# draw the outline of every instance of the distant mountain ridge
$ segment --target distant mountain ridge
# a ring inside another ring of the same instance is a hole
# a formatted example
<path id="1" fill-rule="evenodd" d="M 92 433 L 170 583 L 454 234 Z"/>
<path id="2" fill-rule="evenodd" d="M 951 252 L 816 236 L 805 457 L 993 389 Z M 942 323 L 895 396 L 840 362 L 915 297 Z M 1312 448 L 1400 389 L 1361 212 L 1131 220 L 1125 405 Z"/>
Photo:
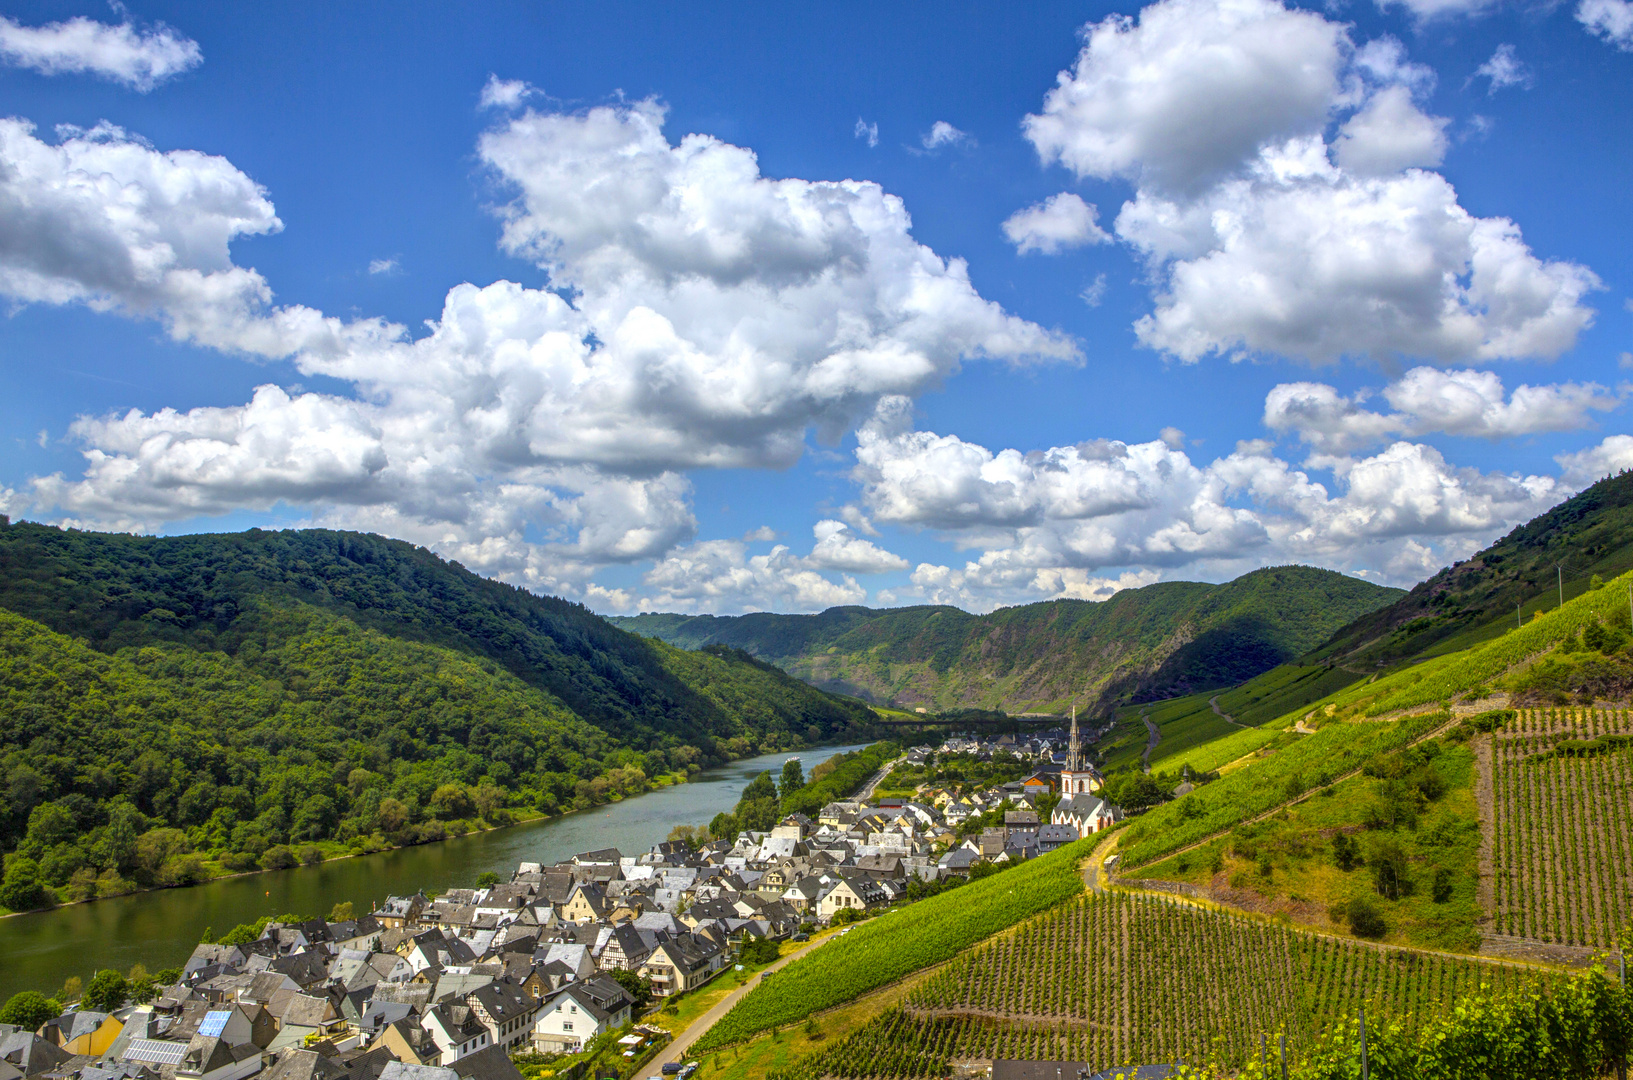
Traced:
<path id="1" fill-rule="evenodd" d="M 1075 696 L 1082 707 L 1104 711 L 1117 704 L 1231 686 L 1304 654 L 1362 614 L 1391 604 L 1406 593 L 1329 571 L 1299 565 L 1257 570 L 1227 583 L 1166 582 L 1120 592 L 1104 602 L 1060 600 L 1002 609 L 980 617 L 946 605 L 881 610 L 840 606 L 815 615 L 754 614 L 739 616 L 649 614 L 611 619 L 617 626 L 685 648 L 725 645 L 758 656 L 817 686 L 879 702 L 934 711 L 963 707 L 1001 708 L 1011 712 L 1066 710 Z"/>

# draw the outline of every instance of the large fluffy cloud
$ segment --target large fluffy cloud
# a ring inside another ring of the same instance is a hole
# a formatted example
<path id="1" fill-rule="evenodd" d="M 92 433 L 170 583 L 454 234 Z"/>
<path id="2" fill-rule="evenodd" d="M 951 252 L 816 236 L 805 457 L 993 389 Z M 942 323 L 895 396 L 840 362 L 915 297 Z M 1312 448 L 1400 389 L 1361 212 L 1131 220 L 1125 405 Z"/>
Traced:
<path id="1" fill-rule="evenodd" d="M 308 506 L 319 521 L 377 528 L 434 545 L 477 567 L 557 588 L 605 563 L 658 558 L 696 533 L 683 470 L 701 467 L 785 467 L 799 458 L 809 432 L 836 439 L 889 395 L 918 395 L 974 357 L 1018 363 L 1079 358 L 1074 342 L 1009 315 L 976 293 L 961 262 L 944 260 L 912 239 L 905 207 L 874 184 L 763 178 L 750 151 L 698 135 L 670 144 L 659 106 L 643 103 L 570 115 L 524 112 L 486 135 L 479 152 L 511 199 L 500 207 L 505 248 L 546 268 L 552 288 L 459 284 L 417 341 L 377 324 L 340 324 L 305 309 L 270 309 L 260 277 L 231 264 L 231 239 L 280 227 L 266 194 L 224 160 L 186 152 L 161 153 L 117 131 L 77 134 L 52 147 L 15 121 L 5 130 L 11 199 L 0 205 L 0 288 L 19 299 L 111 307 L 163 317 L 178 337 L 228 347 L 293 356 L 300 371 L 350 381 L 356 395 L 290 394 L 269 385 L 243 406 L 87 418 L 74 429 L 88 456 L 83 476 L 38 480 L 36 498 L 76 521 L 143 527 L 238 507 Z M 801 572 L 880 572 L 906 563 L 827 522 Z"/>
<path id="2" fill-rule="evenodd" d="M 899 597 L 937 597 L 978 607 L 1111 589 L 1120 575 L 1183 571 L 1187 575 L 1229 575 L 1264 563 L 1295 561 L 1332 566 L 1391 582 L 1410 582 L 1485 543 L 1494 533 L 1533 516 L 1568 494 L 1577 476 L 1629 452 L 1618 445 L 1566 465 L 1567 479 L 1485 472 L 1455 465 L 1428 445 L 1398 439 L 1367 457 L 1330 457 L 1333 483 L 1324 483 L 1276 456 L 1270 443 L 1250 441 L 1212 462 L 1199 462 L 1165 441 L 1130 444 L 1108 441 L 1036 451 L 993 450 L 955 437 L 909 429 L 902 411 L 887 409 L 860 434 L 854 477 L 861 487 L 861 505 L 880 523 L 934 529 L 958 545 L 981 551 L 961 568 L 921 564 Z"/>
<path id="3" fill-rule="evenodd" d="M 1599 285 L 1595 274 L 1578 264 L 1539 260 L 1522 241 L 1518 226 L 1503 218 L 1475 218 L 1460 206 L 1451 184 L 1437 174 L 1416 169 L 1382 177 L 1358 177 L 1331 164 L 1318 137 L 1265 149 L 1247 176 L 1224 183 L 1194 202 L 1177 202 L 1144 191 L 1118 215 L 1117 232 L 1167 274 L 1154 311 L 1135 325 L 1141 342 L 1190 363 L 1210 353 L 1273 353 L 1326 363 L 1348 356 L 1411 356 L 1447 363 L 1523 358 L 1555 358 L 1572 346 L 1594 316 L 1582 299 Z"/>
<path id="4" fill-rule="evenodd" d="M 1410 371 L 1383 390 L 1383 398 L 1397 411 L 1386 413 L 1366 409 L 1366 393 L 1345 397 L 1330 385 L 1308 382 L 1281 384 L 1267 395 L 1263 422 L 1274 432 L 1296 434 L 1306 443 L 1323 454 L 1348 454 L 1396 436 L 1417 437 L 1437 433 L 1492 439 L 1581 429 L 1592 424 L 1592 413 L 1615 409 L 1622 399 L 1594 383 L 1566 383 L 1537 386 L 1521 384 L 1509 396 L 1496 373 L 1421 367 Z"/>
<path id="5" fill-rule="evenodd" d="M 46 74 L 91 73 L 145 93 L 164 81 L 201 64 L 203 55 L 197 43 L 164 26 L 143 30 L 127 22 L 111 26 L 81 16 L 37 27 L 24 26 L 11 18 L 0 15 L 0 60 Z"/>
<path id="6" fill-rule="evenodd" d="M 1032 251 L 1053 254 L 1065 248 L 1108 242 L 1112 239 L 1098 224 L 1098 209 L 1074 193 L 1064 192 L 1052 196 L 1043 202 L 1017 212 L 1004 222 L 1002 227 L 1006 236 L 1022 255 Z"/>
<path id="7" fill-rule="evenodd" d="M 1415 98 L 1433 84 L 1433 73 L 1408 62 L 1399 43 L 1385 38 L 1356 47 L 1346 26 L 1272 0 L 1158 0 L 1133 19 L 1117 15 L 1086 28 L 1086 41 L 1072 71 L 1064 72 L 1024 128 L 1045 164 L 1059 162 L 1080 176 L 1128 178 L 1138 190 L 1116 218 L 1116 234 L 1142 254 L 1156 283 L 1155 310 L 1135 325 L 1142 344 L 1189 363 L 1209 354 L 1277 354 L 1321 363 L 1345 357 L 1418 358 L 1444 363 L 1559 356 L 1594 317 L 1582 300 L 1600 283 L 1587 267 L 1536 257 L 1510 219 L 1474 217 L 1459 205 L 1453 186 L 1433 171 L 1447 152 L 1446 120 L 1425 114 Z"/>
<path id="8" fill-rule="evenodd" d="M 1164 0 L 1143 9 L 1137 19 L 1117 14 L 1086 28 L 1085 44 L 1072 71 L 1062 73 L 1045 98 L 1042 111 L 1025 119 L 1023 128 L 1045 162 L 1060 161 L 1077 174 L 1105 178 L 1123 176 L 1155 187 L 1190 190 L 1229 172 L 1264 143 L 1322 128 L 1341 89 L 1340 76 L 1349 46 L 1344 28 L 1313 13 L 1286 8 L 1275 0 Z"/>
<path id="9" fill-rule="evenodd" d="M 39 139 L 28 121 L 0 118 L 0 295 L 21 303 L 83 303 L 95 308 L 160 319 L 175 339 L 274 358 L 303 350 L 334 353 L 398 331 L 374 320 L 346 325 L 307 307 L 272 307 L 270 288 L 258 272 L 234 265 L 228 247 L 236 237 L 274 233 L 283 227 L 263 189 L 224 158 L 187 150 L 163 152 L 109 124 L 86 130 L 63 128 L 55 145 Z"/>

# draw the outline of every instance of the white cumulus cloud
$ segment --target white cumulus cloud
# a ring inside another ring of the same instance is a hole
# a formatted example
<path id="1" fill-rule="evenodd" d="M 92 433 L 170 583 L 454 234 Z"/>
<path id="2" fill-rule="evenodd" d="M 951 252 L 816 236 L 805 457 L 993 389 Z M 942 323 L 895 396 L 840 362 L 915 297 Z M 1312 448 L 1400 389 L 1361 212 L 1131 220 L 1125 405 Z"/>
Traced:
<path id="1" fill-rule="evenodd" d="M 1576 9 L 1576 19 L 1591 33 L 1623 50 L 1633 51 L 1633 0 L 1581 0 Z"/>
<path id="2" fill-rule="evenodd" d="M 1050 255 L 1066 248 L 1109 242 L 1112 238 L 1098 225 L 1098 209 L 1074 193 L 1064 192 L 1052 196 L 1043 202 L 1016 212 L 1002 224 L 1002 230 L 1021 255 L 1035 250 Z"/>
<path id="3" fill-rule="evenodd" d="M 1539 386 L 1521 385 L 1508 395 L 1499 376 L 1491 372 L 1420 367 L 1409 371 L 1382 391 L 1383 398 L 1395 411 L 1387 413 L 1365 409 L 1366 392 L 1346 397 L 1329 385 L 1310 382 L 1283 383 L 1273 388 L 1266 397 L 1264 423 L 1274 432 L 1293 433 L 1319 453 L 1344 455 L 1401 436 L 1414 438 L 1437 433 L 1493 439 L 1582 429 L 1593 424 L 1592 413 L 1615 410 L 1623 400 L 1595 383 L 1565 383 Z"/>
<path id="4" fill-rule="evenodd" d="M 81 16 L 36 27 L 25 26 L 10 17 L 0 16 L 0 59 L 15 66 L 27 68 L 46 75 L 89 73 L 145 93 L 163 82 L 202 64 L 202 52 L 197 43 L 162 25 L 143 30 L 127 22 L 110 26 Z"/>
<path id="5" fill-rule="evenodd" d="M 921 137 L 921 145 L 927 151 L 933 151 L 945 146 L 959 146 L 973 144 L 972 136 L 947 122 L 938 120 L 932 126 L 930 130 Z"/>
<path id="6" fill-rule="evenodd" d="M 315 521 L 405 536 L 507 579 L 612 605 L 635 595 L 591 586 L 598 566 L 662 557 L 696 535 L 686 468 L 787 466 L 799 458 L 809 433 L 837 439 L 884 396 L 921 394 L 973 358 L 1019 363 L 1080 360 L 1075 342 L 1012 316 L 976 293 L 961 262 L 945 260 L 913 240 L 905 207 L 874 184 L 762 178 L 752 152 L 698 134 L 670 144 L 658 106 L 641 103 L 572 114 L 525 112 L 485 135 L 478 152 L 513 198 L 500 207 L 505 250 L 535 260 L 550 274 L 550 290 L 507 282 L 453 287 L 425 335 L 411 341 L 385 327 L 366 333 L 298 308 L 323 335 L 287 335 L 264 355 L 290 353 L 299 372 L 349 381 L 355 394 L 294 394 L 266 385 L 245 405 L 84 418 L 72 431 L 87 455 L 83 475 L 37 478 L 35 503 L 75 522 L 140 527 L 238 508 L 307 507 Z M 119 308 L 165 319 L 179 338 L 244 349 L 246 336 L 204 331 L 238 310 L 245 326 L 267 335 L 294 309 L 269 309 L 260 278 L 230 263 L 230 238 L 280 226 L 267 195 L 224 160 L 182 151 L 164 155 L 119 132 L 83 135 L 51 147 L 14 122 L 0 152 L 19 163 L 0 183 L 29 196 L 0 203 L 0 290 L 15 298 Z M 799 572 L 879 573 L 906 563 L 830 521 Z M 237 301 L 227 286 L 199 299 L 173 281 L 254 280 L 262 291 Z M 86 160 L 134 180 L 109 195 Z"/>
<path id="7" fill-rule="evenodd" d="M 283 227 L 263 189 L 223 158 L 188 150 L 161 152 L 111 124 L 88 130 L 63 128 L 55 145 L 39 139 L 28 121 L 0 118 L 0 294 L 18 303 L 79 304 L 161 320 L 175 340 L 276 358 L 306 349 L 334 353 L 364 341 L 394 337 L 398 329 L 372 320 L 347 325 L 307 307 L 273 307 L 270 288 L 258 272 L 234 265 L 228 246 L 237 237 L 275 233 Z"/>
<path id="8" fill-rule="evenodd" d="M 1447 153 L 1446 119 L 1425 114 L 1415 98 L 1434 86 L 1434 72 L 1410 61 L 1398 40 L 1384 37 L 1356 46 L 1348 26 L 1274 0 L 1157 0 L 1133 18 L 1115 15 L 1085 28 L 1081 54 L 1023 126 L 1045 165 L 1058 162 L 1079 176 L 1127 178 L 1137 190 L 1116 216 L 1115 234 L 1142 254 L 1155 287 L 1155 310 L 1135 323 L 1142 344 L 1188 363 L 1207 355 L 1279 355 L 1321 363 L 1352 357 L 1423 359 L 1445 364 L 1528 358 L 1553 359 L 1572 346 L 1595 315 L 1583 299 L 1600 284 L 1590 269 L 1568 261 L 1538 258 L 1508 218 L 1476 218 L 1460 206 L 1452 185 L 1433 171 Z"/>
<path id="9" fill-rule="evenodd" d="M 517 108 L 538 91 L 524 80 L 503 80 L 491 72 L 480 94 L 478 107 L 482 109 L 498 109 L 507 110 Z"/>

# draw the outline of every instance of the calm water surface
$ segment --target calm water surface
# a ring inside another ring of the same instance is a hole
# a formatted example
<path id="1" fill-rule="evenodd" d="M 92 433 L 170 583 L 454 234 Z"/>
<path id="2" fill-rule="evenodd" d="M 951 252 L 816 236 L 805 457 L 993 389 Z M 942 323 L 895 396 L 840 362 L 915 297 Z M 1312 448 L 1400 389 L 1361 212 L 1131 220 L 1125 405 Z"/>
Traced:
<path id="1" fill-rule="evenodd" d="M 764 755 L 700 773 L 693 781 L 571 815 L 426 845 L 287 870 L 228 879 L 190 888 L 157 891 L 0 919 L 0 1001 L 25 988 L 52 994 L 72 974 L 88 980 L 94 970 L 113 967 L 123 972 L 139 961 L 151 970 L 181 965 L 208 927 L 218 934 L 265 914 L 293 913 L 323 916 L 338 902 L 350 900 L 361 913 L 390 894 L 471 886 L 479 874 L 492 870 L 506 877 L 522 861 L 553 863 L 583 851 L 614 846 L 627 856 L 645 852 L 679 824 L 706 824 L 715 814 L 732 809 L 745 785 L 760 771 L 778 772 L 787 757 L 799 757 L 806 771 L 839 752 L 860 749 L 860 745 Z"/>

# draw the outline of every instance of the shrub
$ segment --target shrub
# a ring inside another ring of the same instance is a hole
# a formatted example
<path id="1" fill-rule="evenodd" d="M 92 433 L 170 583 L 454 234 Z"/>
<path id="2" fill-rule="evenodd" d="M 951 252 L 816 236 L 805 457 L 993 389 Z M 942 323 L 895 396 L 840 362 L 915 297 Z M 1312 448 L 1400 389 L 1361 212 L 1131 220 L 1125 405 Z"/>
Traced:
<path id="1" fill-rule="evenodd" d="M 0 1024 L 9 1024 L 28 1031 L 34 1031 L 61 1014 L 63 1010 L 59 1002 L 34 991 L 23 991 L 12 996 L 0 1010 Z"/>
<path id="2" fill-rule="evenodd" d="M 297 859 L 292 850 L 286 845 L 274 845 L 266 850 L 259 860 L 261 867 L 268 870 L 287 869 L 297 865 Z"/>

